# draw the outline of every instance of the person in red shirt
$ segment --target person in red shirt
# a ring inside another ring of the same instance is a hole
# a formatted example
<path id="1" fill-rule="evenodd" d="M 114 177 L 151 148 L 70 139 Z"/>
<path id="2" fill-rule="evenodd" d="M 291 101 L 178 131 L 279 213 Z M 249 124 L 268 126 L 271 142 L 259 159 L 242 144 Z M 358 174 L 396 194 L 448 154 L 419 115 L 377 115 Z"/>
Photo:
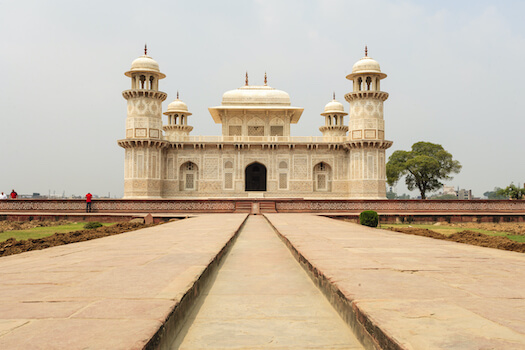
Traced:
<path id="1" fill-rule="evenodd" d="M 89 193 L 85 196 L 86 200 L 86 212 L 91 212 L 91 203 L 92 195 L 93 194 Z"/>
<path id="2" fill-rule="evenodd" d="M 17 192 L 15 192 L 14 188 L 10 194 L 10 198 L 12 199 L 16 199 L 18 195 Z"/>

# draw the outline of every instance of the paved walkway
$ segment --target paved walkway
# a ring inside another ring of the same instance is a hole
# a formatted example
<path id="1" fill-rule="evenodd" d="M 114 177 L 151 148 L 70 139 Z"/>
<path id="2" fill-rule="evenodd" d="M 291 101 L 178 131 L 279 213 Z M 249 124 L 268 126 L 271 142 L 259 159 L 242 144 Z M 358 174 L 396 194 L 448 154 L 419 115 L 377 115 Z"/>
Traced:
<path id="1" fill-rule="evenodd" d="M 370 228 L 309 214 L 265 214 L 285 238 L 342 312 L 354 312 L 353 328 L 367 333 L 384 347 L 410 349 L 525 349 L 525 254 L 478 247 Z M 0 349 L 141 349 L 162 330 L 167 318 L 195 296 L 202 276 L 216 260 L 246 218 L 245 214 L 205 214 L 192 218 L 119 235 L 0 258 Z M 235 243 L 198 313 L 183 339 L 182 348 L 195 348 L 213 341 L 213 348 L 256 348 L 261 339 L 269 341 L 262 348 L 306 348 L 300 341 L 308 342 L 311 348 L 351 348 L 357 346 L 350 332 L 342 331 L 341 323 L 317 292 L 282 243 L 260 216 L 250 216 L 244 231 Z"/>
<path id="2" fill-rule="evenodd" d="M 361 345 L 353 335 L 351 330 L 335 311 L 294 258 L 263 217 L 259 216 L 250 216 L 224 264 L 220 269 L 212 286 L 202 304 L 190 320 L 191 325 L 184 338 L 173 345 L 172 349 L 294 349 L 362 349 Z"/>
<path id="3" fill-rule="evenodd" d="M 359 225 L 307 214 L 265 214 L 276 228 L 311 265 L 310 269 L 336 286 L 340 293 L 360 315 L 360 320 L 369 332 L 386 336 L 385 340 L 378 343 L 409 349 L 525 349 L 525 254 L 479 247 L 364 227 Z"/>
<path id="4" fill-rule="evenodd" d="M 246 216 L 242 214 L 210 214 L 118 235 L 0 258 L 0 349 L 141 349 L 156 333 L 176 306 L 198 278 L 240 227 Z"/>

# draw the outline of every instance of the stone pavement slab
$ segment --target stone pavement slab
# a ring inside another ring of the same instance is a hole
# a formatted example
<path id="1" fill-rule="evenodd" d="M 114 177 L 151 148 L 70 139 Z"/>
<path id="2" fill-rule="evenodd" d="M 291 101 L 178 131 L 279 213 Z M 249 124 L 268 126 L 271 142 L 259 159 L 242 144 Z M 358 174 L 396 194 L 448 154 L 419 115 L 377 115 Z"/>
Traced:
<path id="1" fill-rule="evenodd" d="M 45 249 L 0 258 L 0 349 L 142 349 L 159 330 L 179 303 L 238 230 L 247 214 L 204 214 L 197 217 L 104 238 Z"/>
<path id="2" fill-rule="evenodd" d="M 331 296 L 340 296 L 345 300 L 338 305 L 354 315 L 358 327 L 362 328 L 383 347 L 410 349 L 525 349 L 525 254 L 473 246 L 372 228 L 309 214 L 264 214 L 298 255 L 307 261 L 304 265 Z"/>
<path id="3" fill-rule="evenodd" d="M 297 262 L 264 218 L 260 216 L 250 216 L 231 250 L 217 274 L 213 284 L 208 291 L 203 293 L 205 297 L 189 319 L 187 327 L 173 345 L 172 349 L 190 350 L 205 349 L 363 349 L 351 331 Z"/>

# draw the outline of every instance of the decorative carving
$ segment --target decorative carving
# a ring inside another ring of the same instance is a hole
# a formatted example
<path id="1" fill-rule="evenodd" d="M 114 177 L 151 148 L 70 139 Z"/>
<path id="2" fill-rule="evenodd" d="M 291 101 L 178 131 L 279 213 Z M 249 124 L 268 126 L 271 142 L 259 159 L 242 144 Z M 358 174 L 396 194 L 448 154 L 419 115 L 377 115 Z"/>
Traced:
<path id="1" fill-rule="evenodd" d="M 135 137 L 146 137 L 147 135 L 147 129 L 145 128 L 138 128 L 136 129 L 135 130 Z"/>

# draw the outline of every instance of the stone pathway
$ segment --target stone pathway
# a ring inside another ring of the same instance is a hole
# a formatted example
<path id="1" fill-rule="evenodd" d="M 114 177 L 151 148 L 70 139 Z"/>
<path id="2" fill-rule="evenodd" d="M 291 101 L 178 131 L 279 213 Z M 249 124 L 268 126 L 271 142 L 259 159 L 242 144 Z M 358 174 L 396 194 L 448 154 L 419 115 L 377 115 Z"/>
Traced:
<path id="1" fill-rule="evenodd" d="M 350 330 L 313 283 L 263 217 L 259 216 L 250 216 L 231 251 L 217 275 L 214 283 L 190 319 L 186 328 L 172 349 L 350 349 L 363 349 Z"/>
<path id="2" fill-rule="evenodd" d="M 347 307 L 359 313 L 361 323 L 383 348 L 426 349 L 525 349 L 525 254 L 480 247 L 364 227 L 359 225 L 307 214 L 266 214 L 271 223 L 290 243 L 300 256 L 310 264 L 310 269 L 339 291 Z"/>
<path id="3" fill-rule="evenodd" d="M 113 349 L 142 349 L 161 327 L 185 294 L 193 295 L 192 287 L 243 223 L 246 214 L 203 214 L 198 217 L 165 224 L 109 237 L 14 255 L 0 258 L 0 349 Z"/>
<path id="4" fill-rule="evenodd" d="M 196 312 L 174 347 L 185 349 L 350 349 L 361 348 L 350 329 L 334 311 L 262 216 L 250 216 L 202 303 L 194 301 L 207 276 L 246 218 L 246 214 L 200 214 L 193 218 L 114 236 L 0 258 L 0 349 L 128 349 L 159 348 L 172 342 L 161 337 L 177 326 L 192 304 L 197 305 Z M 378 343 L 383 349 L 525 349 L 525 254 L 472 246 L 365 227 L 310 214 L 279 214 L 265 215 L 310 272 L 321 281 L 325 290 L 365 344 Z"/>

